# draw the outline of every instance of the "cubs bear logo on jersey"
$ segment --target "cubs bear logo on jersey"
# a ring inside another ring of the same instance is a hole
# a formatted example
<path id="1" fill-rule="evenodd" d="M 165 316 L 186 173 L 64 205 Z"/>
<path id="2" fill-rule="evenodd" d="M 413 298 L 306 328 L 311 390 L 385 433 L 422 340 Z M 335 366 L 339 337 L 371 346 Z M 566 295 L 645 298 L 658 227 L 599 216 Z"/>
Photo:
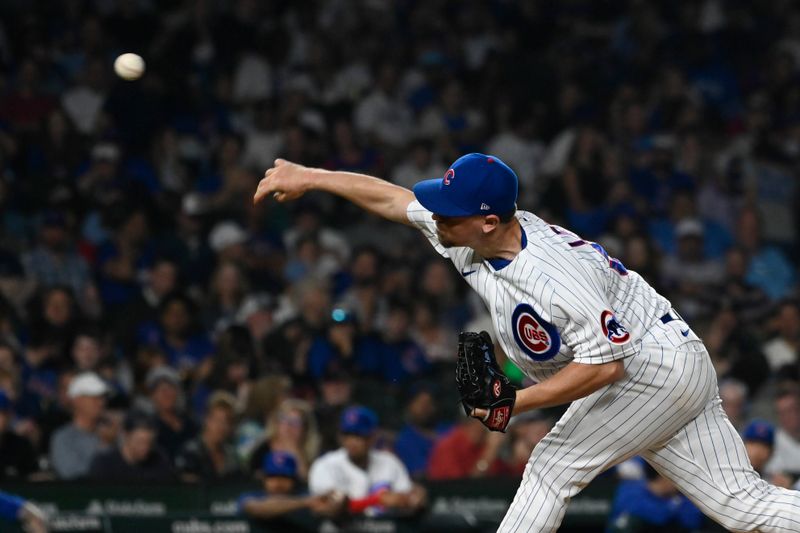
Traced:
<path id="1" fill-rule="evenodd" d="M 617 344 L 626 344 L 630 339 L 630 333 L 623 327 L 610 310 L 606 310 L 601 313 L 601 325 L 604 336 L 612 343 Z"/>
<path id="2" fill-rule="evenodd" d="M 518 304 L 512 315 L 512 329 L 515 340 L 524 353 L 536 361 L 543 361 L 551 359 L 558 353 L 561 345 L 561 340 L 556 328 L 547 322 L 538 315 L 530 304 Z"/>

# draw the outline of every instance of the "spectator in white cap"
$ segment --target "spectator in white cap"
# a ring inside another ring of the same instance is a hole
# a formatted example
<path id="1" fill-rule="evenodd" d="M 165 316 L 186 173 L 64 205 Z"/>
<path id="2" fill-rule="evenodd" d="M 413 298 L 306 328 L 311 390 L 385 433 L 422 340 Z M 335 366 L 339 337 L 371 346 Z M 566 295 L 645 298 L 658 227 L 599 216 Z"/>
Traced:
<path id="1" fill-rule="evenodd" d="M 167 454 L 172 461 L 184 444 L 197 435 L 198 427 L 184 412 L 185 403 L 179 374 L 173 368 L 162 366 L 153 369 L 148 373 L 145 384 L 149 393 L 153 408 L 157 433 L 157 443 Z"/>
<path id="2" fill-rule="evenodd" d="M 98 423 L 105 408 L 106 396 L 109 391 L 104 381 L 96 374 L 90 371 L 75 376 L 68 386 L 67 393 L 72 409 L 72 422 L 56 431 L 51 439 L 50 456 L 52 468 L 60 479 L 75 479 L 83 477 L 87 474 L 92 460 L 97 451 L 101 449 L 103 445 L 96 432 Z"/>
<path id="3" fill-rule="evenodd" d="M 701 220 L 693 218 L 684 218 L 676 224 L 677 249 L 675 255 L 666 257 L 661 268 L 665 286 L 674 290 L 672 300 L 685 316 L 694 318 L 706 316 L 713 310 L 713 304 L 717 302 L 718 291 L 723 282 L 725 273 L 724 264 L 720 261 L 706 257 L 704 250 L 705 231 Z"/>
<path id="4" fill-rule="evenodd" d="M 215 225 L 209 235 L 209 245 L 213 251 L 217 254 L 220 260 L 237 260 L 241 258 L 244 253 L 244 245 L 248 239 L 247 233 L 237 222 L 231 221 L 224 221 Z"/>

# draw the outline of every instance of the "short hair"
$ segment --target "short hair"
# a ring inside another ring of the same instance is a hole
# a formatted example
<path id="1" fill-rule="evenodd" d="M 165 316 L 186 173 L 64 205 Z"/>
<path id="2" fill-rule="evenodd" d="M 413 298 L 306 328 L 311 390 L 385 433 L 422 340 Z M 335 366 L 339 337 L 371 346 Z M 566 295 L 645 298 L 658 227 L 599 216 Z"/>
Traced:
<path id="1" fill-rule="evenodd" d="M 794 399 L 800 403 L 800 388 L 795 382 L 791 382 L 783 385 L 776 390 L 775 397 L 776 402 L 785 398 L 789 397 Z"/>
<path id="2" fill-rule="evenodd" d="M 498 215 L 499 218 L 501 223 L 505 224 L 511 222 L 515 218 L 516 210 L 516 206 L 512 210 L 502 214 Z"/>
<path id="3" fill-rule="evenodd" d="M 220 408 L 228 410 L 233 415 L 236 411 L 236 398 L 230 393 L 226 391 L 220 390 L 213 393 L 209 398 L 207 404 L 207 413 L 214 409 Z"/>
<path id="4" fill-rule="evenodd" d="M 749 396 L 749 390 L 746 384 L 734 378 L 726 378 L 721 381 L 719 385 L 719 389 L 721 393 L 726 392 L 731 392 L 738 396 L 747 400 Z"/>
<path id="5" fill-rule="evenodd" d="M 142 411 L 133 410 L 127 414 L 124 420 L 123 428 L 126 433 L 130 433 L 136 430 L 142 429 L 157 432 L 157 426 L 153 418 L 149 414 Z"/>

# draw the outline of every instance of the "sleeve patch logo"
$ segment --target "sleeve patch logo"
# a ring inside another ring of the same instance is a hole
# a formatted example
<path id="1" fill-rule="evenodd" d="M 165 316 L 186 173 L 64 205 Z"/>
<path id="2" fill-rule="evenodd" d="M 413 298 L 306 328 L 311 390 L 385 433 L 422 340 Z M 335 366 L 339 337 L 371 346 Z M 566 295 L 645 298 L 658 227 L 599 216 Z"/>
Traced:
<path id="1" fill-rule="evenodd" d="M 512 315 L 512 331 L 517 344 L 527 356 L 537 361 L 544 361 L 549 360 L 556 356 L 561 346 L 561 339 L 555 327 L 544 320 L 538 315 L 530 304 L 519 304 L 515 309 Z"/>
<path id="2" fill-rule="evenodd" d="M 603 333 L 609 342 L 616 344 L 626 344 L 630 339 L 630 334 L 620 323 L 611 310 L 606 310 L 601 313 L 601 324 Z"/>

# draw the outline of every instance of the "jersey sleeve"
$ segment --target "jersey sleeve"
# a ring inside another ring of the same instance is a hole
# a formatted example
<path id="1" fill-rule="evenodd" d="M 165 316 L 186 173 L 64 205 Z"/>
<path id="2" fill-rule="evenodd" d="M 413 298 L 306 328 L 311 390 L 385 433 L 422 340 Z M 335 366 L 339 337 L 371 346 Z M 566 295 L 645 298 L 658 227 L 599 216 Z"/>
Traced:
<path id="1" fill-rule="evenodd" d="M 332 470 L 330 462 L 325 455 L 312 463 L 309 473 L 309 478 L 308 482 L 309 492 L 313 495 L 323 494 L 338 488 L 335 477 L 332 474 Z"/>
<path id="2" fill-rule="evenodd" d="M 394 455 L 390 455 L 395 473 L 394 478 L 392 481 L 392 490 L 395 492 L 402 493 L 411 492 L 413 485 L 405 465 Z"/>
<path id="3" fill-rule="evenodd" d="M 563 285 L 553 287 L 551 303 L 551 313 L 554 319 L 559 318 L 562 339 L 573 351 L 573 360 L 578 363 L 589 364 L 602 364 L 625 358 L 636 353 L 634 340 L 622 321 L 617 318 L 596 280 L 585 279 L 583 273 L 575 273 L 575 277 L 570 277 L 569 286 Z"/>
<path id="4" fill-rule="evenodd" d="M 439 241 L 437 235 L 435 222 L 432 218 L 433 214 L 422 206 L 417 200 L 413 200 L 407 207 L 407 216 L 409 221 L 420 230 L 433 246 L 434 248 L 442 257 L 449 258 L 447 250 Z"/>

